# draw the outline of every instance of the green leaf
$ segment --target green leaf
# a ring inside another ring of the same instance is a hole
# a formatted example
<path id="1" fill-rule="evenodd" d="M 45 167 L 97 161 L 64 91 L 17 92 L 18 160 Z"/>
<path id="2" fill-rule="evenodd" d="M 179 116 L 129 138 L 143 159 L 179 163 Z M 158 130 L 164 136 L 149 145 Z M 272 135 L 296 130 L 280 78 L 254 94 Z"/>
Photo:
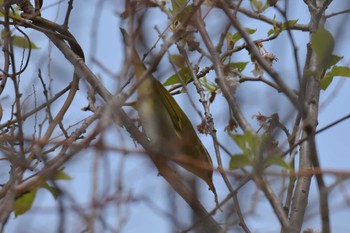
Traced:
<path id="1" fill-rule="evenodd" d="M 330 72 L 328 72 L 329 75 L 336 76 L 350 77 L 350 68 L 345 66 L 334 66 Z"/>
<path id="2" fill-rule="evenodd" d="M 246 139 L 244 135 L 240 134 L 234 134 L 236 135 L 231 135 L 232 138 L 235 142 L 238 147 L 243 151 L 249 150 L 248 149 L 246 143 Z"/>
<path id="3" fill-rule="evenodd" d="M 327 74 L 326 74 L 324 78 L 322 80 L 321 79 L 320 86 L 322 90 L 326 90 L 329 86 L 333 80 L 333 77 L 335 76 L 331 76 Z"/>
<path id="4" fill-rule="evenodd" d="M 334 55 L 331 55 L 329 62 L 329 67 L 334 65 L 338 63 L 343 57 L 338 56 L 333 54 Z"/>
<path id="5" fill-rule="evenodd" d="M 38 47 L 32 42 L 28 42 L 28 39 L 26 37 L 14 36 L 13 39 L 13 45 L 17 47 L 24 48 L 30 48 L 29 44 L 30 46 L 31 44 L 31 49 L 39 49 L 39 47 Z"/>
<path id="6" fill-rule="evenodd" d="M 60 193 L 60 190 L 52 186 L 51 186 L 46 182 L 45 182 L 40 186 L 43 188 L 49 191 L 56 200 L 59 195 Z"/>
<path id="7" fill-rule="evenodd" d="M 227 43 L 229 47 L 229 48 L 233 48 L 234 44 L 235 46 L 235 41 L 232 40 L 232 33 L 228 32 L 227 33 L 225 37 L 226 41 L 227 39 Z"/>
<path id="8" fill-rule="evenodd" d="M 261 143 L 262 140 L 258 135 L 250 133 L 248 130 L 245 134 L 237 134 L 233 135 L 229 134 L 236 144 L 243 152 L 243 154 L 249 156 L 253 156 L 255 152 L 256 152 L 260 149 L 259 147 Z"/>
<path id="9" fill-rule="evenodd" d="M 72 180 L 72 177 L 66 173 L 62 170 L 58 170 L 60 171 L 57 171 L 53 178 L 55 180 Z"/>
<path id="10" fill-rule="evenodd" d="M 321 81 L 320 85 L 322 90 L 326 90 L 332 81 L 334 76 L 350 77 L 350 69 L 349 67 L 341 66 L 334 66 L 331 71 L 329 71 Z"/>
<path id="11" fill-rule="evenodd" d="M 248 144 L 250 148 L 253 153 L 257 152 L 261 143 L 261 138 L 259 136 L 248 131 L 245 132 L 245 137 Z"/>
<path id="12" fill-rule="evenodd" d="M 289 28 L 290 27 L 294 26 L 298 21 L 300 19 L 294 19 L 296 20 L 291 20 L 287 21 L 282 24 L 281 30 L 285 30 Z"/>
<path id="13" fill-rule="evenodd" d="M 202 85 L 203 86 L 204 86 L 206 91 L 212 92 L 216 92 L 219 88 L 219 86 L 215 83 L 207 80 L 207 79 L 205 76 L 199 80 Z"/>
<path id="14" fill-rule="evenodd" d="M 240 33 L 238 32 L 234 33 L 233 35 L 229 34 L 226 35 L 226 39 L 233 41 L 234 43 L 241 39 L 242 37 Z M 245 28 L 245 29 L 250 35 L 254 34 L 257 30 L 258 29 Z"/>
<path id="15" fill-rule="evenodd" d="M 250 160 L 249 156 L 242 154 L 236 154 L 232 156 L 229 163 L 229 169 L 232 170 L 233 170 L 245 167 L 246 166 L 250 166 L 252 165 L 252 161 Z"/>
<path id="16" fill-rule="evenodd" d="M 14 212 L 16 217 L 26 212 L 31 208 L 36 196 L 37 190 L 38 189 L 35 189 L 33 190 L 23 194 L 17 198 L 16 199 L 14 205 Z"/>
<path id="17" fill-rule="evenodd" d="M 274 34 L 279 34 L 280 32 L 280 30 L 279 29 L 275 30 L 276 29 L 270 29 L 267 34 L 269 36 L 273 35 Z"/>
<path id="18" fill-rule="evenodd" d="M 43 181 L 40 185 L 31 191 L 25 193 L 17 198 L 16 199 L 14 204 L 14 208 L 15 216 L 18 216 L 24 213 L 30 209 L 35 199 L 38 188 L 43 188 L 48 190 L 53 196 L 56 199 L 60 193 L 58 189 L 54 187 L 49 185 L 46 181 Z M 66 173 L 62 170 L 57 171 L 54 175 L 53 180 L 70 180 L 73 178 Z"/>
<path id="19" fill-rule="evenodd" d="M 179 71 L 168 78 L 163 84 L 165 86 L 173 85 L 176 84 L 180 84 L 184 83 L 186 84 L 191 80 L 192 76 L 189 68 L 187 67 L 185 67 L 179 70 Z"/>
<path id="20" fill-rule="evenodd" d="M 229 65 L 232 69 L 233 68 L 237 69 L 238 72 L 241 72 L 245 69 L 246 65 L 250 62 L 232 62 L 234 63 L 229 63 Z"/>
<path id="21" fill-rule="evenodd" d="M 269 156 L 264 162 L 265 166 L 274 165 L 290 170 L 292 170 L 291 166 L 283 160 L 283 158 L 279 156 Z"/>
<path id="22" fill-rule="evenodd" d="M 314 35 L 311 40 L 311 47 L 315 52 L 317 57 L 318 63 L 319 63 L 321 67 L 326 69 L 330 67 L 333 49 L 334 49 L 334 39 L 331 33 L 327 31 L 324 27 L 320 27 Z"/>
<path id="23" fill-rule="evenodd" d="M 265 4 L 261 1 L 257 0 L 250 0 L 251 5 L 254 9 L 255 12 L 260 13 L 267 9 L 269 6 L 266 1 Z"/>
<path id="24" fill-rule="evenodd" d="M 280 33 L 280 29 L 277 24 L 276 19 L 276 14 L 274 14 L 273 21 L 273 29 L 269 30 L 268 35 L 269 36 L 273 34 L 277 35 L 278 34 Z"/>
<path id="25" fill-rule="evenodd" d="M 290 20 L 285 22 L 281 24 L 281 23 L 278 24 L 274 22 L 273 27 L 273 29 L 270 29 L 267 34 L 269 35 L 267 36 L 270 36 L 274 34 L 275 35 L 279 34 L 280 32 L 289 28 L 293 26 L 297 23 L 299 19 L 294 19 L 296 20 Z"/>

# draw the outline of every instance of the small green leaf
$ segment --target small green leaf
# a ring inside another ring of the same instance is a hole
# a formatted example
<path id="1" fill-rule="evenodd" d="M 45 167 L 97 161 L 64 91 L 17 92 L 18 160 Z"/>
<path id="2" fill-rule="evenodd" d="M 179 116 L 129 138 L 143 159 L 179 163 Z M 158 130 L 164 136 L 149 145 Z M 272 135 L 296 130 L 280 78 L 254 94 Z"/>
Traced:
<path id="1" fill-rule="evenodd" d="M 231 135 L 232 138 L 240 149 L 244 152 L 248 150 L 246 142 L 246 139 L 244 135 L 240 134 L 234 134 L 236 135 Z"/>
<path id="2" fill-rule="evenodd" d="M 268 36 L 272 35 L 273 34 L 278 35 L 280 32 L 281 31 L 279 26 L 278 25 L 276 21 L 276 14 L 274 14 L 273 21 L 273 29 L 269 30 L 268 32 Z"/>
<path id="3" fill-rule="evenodd" d="M 229 63 L 229 65 L 232 69 L 233 68 L 237 69 L 238 72 L 241 72 L 245 69 L 246 65 L 250 62 L 232 62 L 234 63 Z"/>
<path id="4" fill-rule="evenodd" d="M 24 48 L 30 48 L 29 43 L 27 38 L 18 36 L 14 36 L 13 39 L 13 45 L 17 47 Z M 31 48 L 32 49 L 39 49 L 39 47 L 38 47 L 32 42 L 30 42 Z"/>
<path id="5" fill-rule="evenodd" d="M 185 67 L 179 70 L 179 71 L 168 78 L 163 84 L 165 86 L 173 85 L 176 84 L 180 84 L 184 83 L 186 84 L 191 80 L 192 76 L 189 68 L 187 67 Z"/>
<path id="6" fill-rule="evenodd" d="M 290 165 L 284 161 L 282 157 L 278 156 L 269 156 L 264 162 L 265 166 L 274 165 L 290 170 L 292 169 Z"/>
<path id="7" fill-rule="evenodd" d="M 234 42 L 236 42 L 242 38 L 241 34 L 238 32 L 234 33 L 232 36 L 231 34 L 231 38 L 228 38 Z M 248 33 L 252 35 L 253 34 L 257 31 L 257 29 L 245 28 L 245 29 Z"/>
<path id="8" fill-rule="evenodd" d="M 328 72 L 329 75 L 336 76 L 350 77 L 350 68 L 345 66 L 334 66 L 330 72 Z"/>
<path id="9" fill-rule="evenodd" d="M 66 173 L 62 170 L 58 170 L 60 171 L 57 171 L 53 178 L 55 180 L 72 180 L 72 177 Z"/>
<path id="10" fill-rule="evenodd" d="M 227 32 L 226 36 L 224 37 L 228 40 L 232 39 L 232 34 L 233 33 Z"/>
<path id="11" fill-rule="evenodd" d="M 32 206 L 33 202 L 34 202 L 37 191 L 37 189 L 35 189 L 33 190 L 23 194 L 17 198 L 16 199 L 14 205 L 14 212 L 16 217 L 28 211 Z"/>
<path id="12" fill-rule="evenodd" d="M 269 5 L 268 6 L 267 2 L 263 3 L 262 1 L 256 0 L 250 0 L 251 5 L 254 9 L 255 12 L 260 13 L 267 9 Z"/>
<path id="13" fill-rule="evenodd" d="M 284 30 L 288 29 L 290 27 L 294 26 L 298 21 L 298 19 L 294 19 L 296 20 L 290 20 L 282 24 L 282 25 L 281 29 Z"/>
<path id="14" fill-rule="evenodd" d="M 329 62 L 329 67 L 334 65 L 338 63 L 343 57 L 338 56 L 333 54 L 334 55 L 331 55 Z"/>
<path id="15" fill-rule="evenodd" d="M 333 77 L 335 76 L 331 76 L 327 74 L 326 74 L 324 78 L 322 80 L 321 79 L 320 86 L 322 90 L 326 90 L 329 86 L 333 80 Z"/>
<path id="16" fill-rule="evenodd" d="M 233 140 L 234 140 L 238 147 L 242 150 L 244 155 L 253 156 L 255 152 L 257 152 L 261 143 L 262 139 L 258 136 L 247 131 L 244 135 L 240 134 L 230 135 Z"/>
<path id="17" fill-rule="evenodd" d="M 59 195 L 60 193 L 60 190 L 52 186 L 51 186 L 46 182 L 45 182 L 40 186 L 43 188 L 49 191 L 56 200 Z"/>
<path id="18" fill-rule="evenodd" d="M 274 33 L 275 35 L 280 33 L 280 30 L 279 29 L 275 30 L 276 29 L 270 29 L 267 34 L 269 36 L 273 35 Z"/>
<path id="19" fill-rule="evenodd" d="M 285 30 L 295 25 L 298 21 L 298 19 L 294 19 L 296 20 L 290 20 L 281 24 L 281 23 L 278 24 L 274 22 L 273 27 L 273 29 L 270 29 L 267 34 L 268 34 L 268 36 L 274 35 L 278 35 L 281 31 Z"/>
<path id="20" fill-rule="evenodd" d="M 246 28 L 245 29 L 250 35 L 254 34 L 257 30 L 258 29 Z"/>
<path id="21" fill-rule="evenodd" d="M 206 91 L 212 92 L 216 92 L 219 88 L 219 87 L 216 83 L 208 81 L 206 77 L 204 75 L 204 77 L 200 79 L 200 84 L 201 82 L 202 86 L 204 86 Z"/>
<path id="22" fill-rule="evenodd" d="M 334 76 L 350 77 L 350 69 L 349 67 L 341 66 L 334 66 L 331 71 L 329 71 L 321 81 L 320 85 L 321 85 L 322 90 L 326 90 L 332 81 Z"/>
<path id="23" fill-rule="evenodd" d="M 230 170 L 233 170 L 245 167 L 246 166 L 250 166 L 252 165 L 252 161 L 250 160 L 249 156 L 242 154 L 236 154 L 232 156 L 230 160 L 229 167 Z"/>
<path id="24" fill-rule="evenodd" d="M 254 153 L 258 151 L 262 140 L 261 139 L 258 135 L 254 134 L 249 131 L 246 131 L 245 133 L 245 137 L 250 149 Z"/>
<path id="25" fill-rule="evenodd" d="M 324 27 L 320 27 L 314 35 L 312 39 L 311 40 L 311 46 L 314 51 L 315 51 L 317 58 L 318 61 L 321 67 L 326 69 L 330 67 L 333 49 L 334 49 L 334 39 L 331 33 L 327 31 Z"/>
<path id="26" fill-rule="evenodd" d="M 235 32 L 237 33 L 231 34 L 231 38 L 228 38 L 235 43 L 236 42 L 242 38 L 241 34 L 239 32 Z"/>

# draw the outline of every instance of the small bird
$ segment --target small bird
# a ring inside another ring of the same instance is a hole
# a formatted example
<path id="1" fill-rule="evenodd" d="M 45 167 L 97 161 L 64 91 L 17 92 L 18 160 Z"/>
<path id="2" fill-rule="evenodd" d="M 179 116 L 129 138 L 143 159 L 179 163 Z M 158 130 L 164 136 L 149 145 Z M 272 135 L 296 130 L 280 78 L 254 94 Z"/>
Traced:
<path id="1" fill-rule="evenodd" d="M 137 109 L 143 129 L 150 140 L 153 147 L 159 152 L 164 155 L 170 160 L 174 161 L 181 166 L 205 181 L 208 185 L 210 190 L 216 195 L 216 191 L 212 181 L 213 169 L 212 159 L 196 133 L 190 121 L 173 97 L 158 80 L 149 74 L 138 88 Z M 132 48 L 132 62 L 134 66 L 136 78 L 140 79 L 146 68 L 144 64 L 141 60 L 135 48 Z M 125 30 L 121 29 L 126 47 L 131 45 L 129 36 Z"/>

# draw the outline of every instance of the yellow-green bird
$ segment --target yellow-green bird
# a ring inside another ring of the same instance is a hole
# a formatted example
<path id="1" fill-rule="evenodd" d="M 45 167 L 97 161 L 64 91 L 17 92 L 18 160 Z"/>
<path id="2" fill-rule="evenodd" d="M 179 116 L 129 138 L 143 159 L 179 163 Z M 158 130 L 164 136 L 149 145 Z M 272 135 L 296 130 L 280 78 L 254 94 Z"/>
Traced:
<path id="1" fill-rule="evenodd" d="M 138 88 L 137 108 L 142 126 L 154 149 L 163 154 L 168 158 L 199 177 L 207 183 L 211 191 L 216 195 L 215 187 L 212 181 L 213 170 L 212 159 L 196 133 L 190 121 L 173 97 L 164 87 L 160 82 L 151 75 L 149 75 Z M 144 63 L 141 60 L 135 48 L 132 48 L 132 60 L 135 71 L 135 76 L 139 79 L 146 70 Z M 124 29 L 121 29 L 126 46 L 131 46 L 128 35 Z"/>

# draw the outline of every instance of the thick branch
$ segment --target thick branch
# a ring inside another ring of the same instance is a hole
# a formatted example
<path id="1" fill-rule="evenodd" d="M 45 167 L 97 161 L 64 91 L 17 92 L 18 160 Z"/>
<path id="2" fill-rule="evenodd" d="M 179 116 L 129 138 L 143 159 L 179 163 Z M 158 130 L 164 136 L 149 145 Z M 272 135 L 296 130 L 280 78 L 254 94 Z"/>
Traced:
<path id="1" fill-rule="evenodd" d="M 319 101 L 321 73 L 322 68 L 317 60 L 317 57 L 315 51 L 311 49 L 308 44 L 308 51 L 304 69 L 304 75 L 301 82 L 299 102 L 300 102 L 300 109 L 303 120 L 304 129 L 302 134 L 302 138 L 310 137 L 308 132 L 315 132 L 318 122 Z M 290 222 L 293 227 L 291 232 L 295 233 L 300 232 L 303 223 L 305 211 L 307 206 L 310 186 L 312 176 L 304 175 L 299 175 L 297 181 L 296 188 L 294 194 L 290 216 Z M 309 1 L 307 1 L 311 17 L 310 22 L 310 41 L 317 30 L 325 24 L 324 11 L 330 2 L 331 1 L 325 1 L 323 5 L 318 8 Z M 299 166 L 299 170 L 306 169 L 311 169 L 316 165 L 312 163 L 311 157 L 318 155 L 313 154 L 316 150 L 315 145 L 308 140 L 301 144 Z"/>

